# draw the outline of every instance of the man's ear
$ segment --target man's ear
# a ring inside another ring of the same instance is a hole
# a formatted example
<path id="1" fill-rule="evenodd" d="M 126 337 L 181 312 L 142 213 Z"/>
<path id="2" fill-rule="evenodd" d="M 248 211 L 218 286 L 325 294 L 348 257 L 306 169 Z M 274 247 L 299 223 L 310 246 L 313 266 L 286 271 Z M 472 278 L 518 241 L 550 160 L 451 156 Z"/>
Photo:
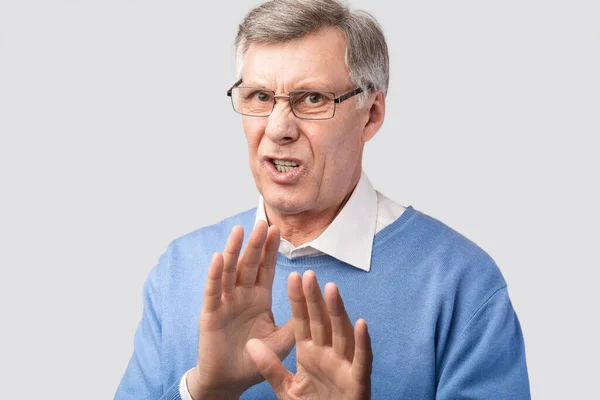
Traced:
<path id="1" fill-rule="evenodd" d="M 375 97 L 370 104 L 368 112 L 368 118 L 362 132 L 361 139 L 364 144 L 371 139 L 378 131 L 382 125 L 384 120 L 385 114 L 385 98 L 384 93 L 380 91 L 375 93 Z"/>

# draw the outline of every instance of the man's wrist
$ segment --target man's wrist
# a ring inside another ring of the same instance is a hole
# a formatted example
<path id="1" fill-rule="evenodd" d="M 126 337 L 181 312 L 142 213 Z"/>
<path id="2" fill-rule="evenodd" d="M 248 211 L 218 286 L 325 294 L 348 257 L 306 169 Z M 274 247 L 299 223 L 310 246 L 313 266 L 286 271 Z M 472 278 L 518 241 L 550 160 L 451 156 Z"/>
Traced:
<path id="1" fill-rule="evenodd" d="M 221 390 L 216 390 L 201 384 L 198 376 L 198 372 L 196 368 L 193 368 L 186 373 L 186 384 L 188 392 L 193 400 L 238 400 L 240 396 L 233 393 Z"/>

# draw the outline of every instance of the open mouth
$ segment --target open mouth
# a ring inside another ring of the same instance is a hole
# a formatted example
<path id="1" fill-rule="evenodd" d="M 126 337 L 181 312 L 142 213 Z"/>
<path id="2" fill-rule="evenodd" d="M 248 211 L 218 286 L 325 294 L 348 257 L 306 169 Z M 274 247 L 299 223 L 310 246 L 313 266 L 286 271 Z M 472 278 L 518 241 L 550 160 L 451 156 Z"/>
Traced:
<path id="1" fill-rule="evenodd" d="M 282 160 L 272 159 L 271 161 L 279 173 L 286 173 L 290 171 L 291 171 L 299 166 L 298 164 L 292 161 L 288 160 Z"/>

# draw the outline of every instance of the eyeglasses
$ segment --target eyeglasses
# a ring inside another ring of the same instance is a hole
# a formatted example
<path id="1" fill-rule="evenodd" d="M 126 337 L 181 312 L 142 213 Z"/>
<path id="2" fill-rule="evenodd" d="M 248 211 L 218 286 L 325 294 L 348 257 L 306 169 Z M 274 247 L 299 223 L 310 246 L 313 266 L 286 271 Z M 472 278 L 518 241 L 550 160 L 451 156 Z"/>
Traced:
<path id="1" fill-rule="evenodd" d="M 233 108 L 235 112 L 243 115 L 257 117 L 268 117 L 273 111 L 277 98 L 288 98 L 291 109 L 296 118 L 312 120 L 322 120 L 334 118 L 336 105 L 354 96 L 363 92 L 364 88 L 358 88 L 339 97 L 335 97 L 334 93 L 326 91 L 312 90 L 296 90 L 290 91 L 288 95 L 277 95 L 274 91 L 263 88 L 239 86 L 242 82 L 241 78 L 227 91 L 227 95 L 231 98 Z M 371 85 L 367 89 L 371 89 Z"/>

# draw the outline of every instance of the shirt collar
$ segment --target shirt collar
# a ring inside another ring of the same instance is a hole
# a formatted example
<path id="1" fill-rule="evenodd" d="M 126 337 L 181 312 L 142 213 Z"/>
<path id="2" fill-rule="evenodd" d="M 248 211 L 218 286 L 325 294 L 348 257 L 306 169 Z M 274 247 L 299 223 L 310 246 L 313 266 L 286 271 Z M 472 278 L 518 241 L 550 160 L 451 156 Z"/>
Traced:
<path id="1" fill-rule="evenodd" d="M 322 234 L 312 241 L 301 246 L 310 246 L 343 262 L 367 272 L 370 270 L 373 241 L 376 229 L 377 215 L 377 195 L 364 170 L 352 194 L 342 209 Z M 255 223 L 261 220 L 267 221 L 263 197 L 260 195 L 257 210 Z M 282 243 L 286 243 L 282 237 Z"/>

